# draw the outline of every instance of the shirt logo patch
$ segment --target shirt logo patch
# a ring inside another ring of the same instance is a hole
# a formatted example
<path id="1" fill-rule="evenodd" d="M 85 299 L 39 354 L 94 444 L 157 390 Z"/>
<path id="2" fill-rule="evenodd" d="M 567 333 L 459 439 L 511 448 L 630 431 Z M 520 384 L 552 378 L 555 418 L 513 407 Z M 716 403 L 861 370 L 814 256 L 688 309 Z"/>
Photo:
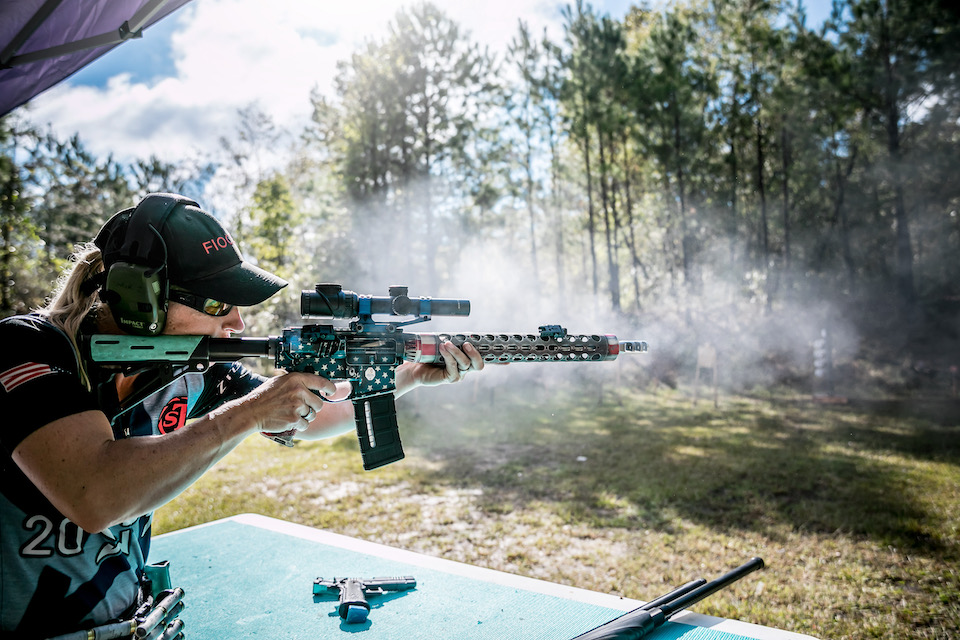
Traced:
<path id="1" fill-rule="evenodd" d="M 160 414 L 158 425 L 161 434 L 167 434 L 179 429 L 185 424 L 186 419 L 188 412 L 187 396 L 178 396 L 173 398 L 165 405 Z"/>
<path id="2" fill-rule="evenodd" d="M 46 364 L 27 362 L 12 368 L 0 374 L 0 381 L 5 391 L 9 393 L 19 386 L 25 383 L 48 374 L 56 373 L 59 371 Z"/>

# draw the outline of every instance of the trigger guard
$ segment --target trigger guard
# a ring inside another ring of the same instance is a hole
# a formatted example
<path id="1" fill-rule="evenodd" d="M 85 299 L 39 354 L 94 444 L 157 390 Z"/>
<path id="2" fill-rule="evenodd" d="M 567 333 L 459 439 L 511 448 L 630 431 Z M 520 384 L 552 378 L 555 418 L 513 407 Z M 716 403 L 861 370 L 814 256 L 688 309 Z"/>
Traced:
<path id="1" fill-rule="evenodd" d="M 325 403 L 336 404 L 342 403 L 348 401 L 352 401 L 356 396 L 356 391 L 351 382 L 351 391 L 348 395 L 343 398 L 339 399 L 331 399 L 326 396 L 315 390 L 311 390 L 321 401 Z"/>

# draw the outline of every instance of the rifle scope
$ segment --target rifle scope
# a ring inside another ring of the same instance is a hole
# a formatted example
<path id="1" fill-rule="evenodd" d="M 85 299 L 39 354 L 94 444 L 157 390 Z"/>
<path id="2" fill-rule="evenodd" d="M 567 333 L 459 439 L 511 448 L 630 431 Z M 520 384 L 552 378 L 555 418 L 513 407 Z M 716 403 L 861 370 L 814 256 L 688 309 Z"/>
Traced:
<path id="1" fill-rule="evenodd" d="M 314 291 L 306 290 L 301 291 L 301 316 L 306 317 L 331 318 L 349 318 L 368 317 L 374 315 L 414 316 L 420 317 L 439 316 L 467 316 L 470 312 L 470 301 L 462 299 L 434 299 L 421 297 L 412 300 L 408 295 L 408 288 L 404 286 L 390 287 L 388 297 L 362 296 L 352 291 L 344 291 L 339 284 L 317 284 Z"/>

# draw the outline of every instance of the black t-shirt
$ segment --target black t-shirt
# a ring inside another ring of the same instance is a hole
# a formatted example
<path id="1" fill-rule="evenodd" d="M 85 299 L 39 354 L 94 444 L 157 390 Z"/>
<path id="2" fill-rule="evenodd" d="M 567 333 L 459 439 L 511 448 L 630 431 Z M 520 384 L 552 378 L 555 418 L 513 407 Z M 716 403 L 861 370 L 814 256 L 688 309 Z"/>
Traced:
<path id="1" fill-rule="evenodd" d="M 138 582 L 149 553 L 152 513 L 96 534 L 86 533 L 62 515 L 27 478 L 12 458 L 12 453 L 27 436 L 55 420 L 89 410 L 103 410 L 111 420 L 117 407 L 106 399 L 116 395 L 112 377 L 90 392 L 82 382 L 77 353 L 65 334 L 38 315 L 29 315 L 0 319 L 0 529 L 0 632 L 19 632 L 17 637 L 49 637 L 114 620 L 135 601 Z M 203 415 L 225 402 L 244 395 L 266 380 L 239 365 L 213 365 L 204 373 L 187 373 L 112 421 L 115 438 L 166 434 L 183 426 L 186 420 Z"/>

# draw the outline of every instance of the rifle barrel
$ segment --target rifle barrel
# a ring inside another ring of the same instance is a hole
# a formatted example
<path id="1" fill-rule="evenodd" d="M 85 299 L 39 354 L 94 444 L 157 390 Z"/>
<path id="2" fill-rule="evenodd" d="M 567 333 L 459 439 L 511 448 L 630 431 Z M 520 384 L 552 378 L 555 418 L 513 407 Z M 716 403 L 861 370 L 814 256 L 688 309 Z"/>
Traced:
<path id="1" fill-rule="evenodd" d="M 762 559 L 756 557 L 739 567 L 708 583 L 701 579 L 694 580 L 669 593 L 597 627 L 577 636 L 572 640 L 638 640 L 662 625 L 671 616 L 736 581 L 748 574 L 764 566 Z"/>
<path id="2" fill-rule="evenodd" d="M 754 571 L 765 567 L 762 558 L 754 557 L 749 561 L 718 578 L 690 592 L 671 602 L 660 606 L 666 617 L 667 617 L 694 604 Z"/>
<path id="3" fill-rule="evenodd" d="M 687 583 L 679 587 L 668 593 L 642 605 L 639 609 L 648 610 L 659 607 L 680 597 L 707 583 L 704 578 L 698 578 Z"/>

